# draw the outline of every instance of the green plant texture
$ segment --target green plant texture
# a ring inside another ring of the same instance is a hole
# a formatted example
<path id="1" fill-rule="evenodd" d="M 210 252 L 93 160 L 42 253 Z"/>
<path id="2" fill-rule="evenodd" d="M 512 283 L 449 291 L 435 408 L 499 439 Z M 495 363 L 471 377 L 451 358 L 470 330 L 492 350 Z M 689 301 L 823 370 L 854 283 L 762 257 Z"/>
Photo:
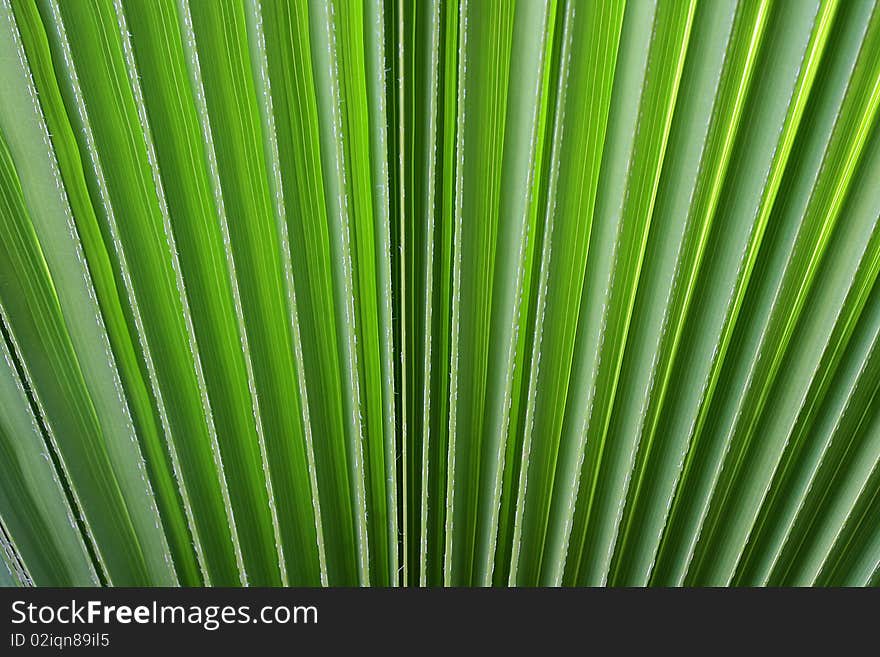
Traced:
<path id="1" fill-rule="evenodd" d="M 0 0 L 0 586 L 256 586 L 795 586 L 880 585 L 880 4 L 873 0 Z"/>

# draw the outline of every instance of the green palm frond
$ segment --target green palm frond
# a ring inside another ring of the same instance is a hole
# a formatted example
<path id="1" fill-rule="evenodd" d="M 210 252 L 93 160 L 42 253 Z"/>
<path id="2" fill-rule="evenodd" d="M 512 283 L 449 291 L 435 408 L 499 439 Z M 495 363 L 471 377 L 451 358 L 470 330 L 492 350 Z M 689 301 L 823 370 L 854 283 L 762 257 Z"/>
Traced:
<path id="1" fill-rule="evenodd" d="M 0 0 L 0 585 L 457 585 L 880 585 L 880 4 L 873 0 L 64 0 Z"/>

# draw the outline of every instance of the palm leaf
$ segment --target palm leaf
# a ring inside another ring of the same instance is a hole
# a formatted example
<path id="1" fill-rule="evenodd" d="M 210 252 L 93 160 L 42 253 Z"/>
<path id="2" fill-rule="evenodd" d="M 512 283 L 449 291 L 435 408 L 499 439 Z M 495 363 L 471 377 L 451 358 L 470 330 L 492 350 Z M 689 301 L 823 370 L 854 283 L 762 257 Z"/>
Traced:
<path id="1" fill-rule="evenodd" d="M 842 585 L 878 585 L 880 578 L 880 166 L 880 9 L 876 0 L 580 2 L 573 0 L 0 0 L 0 545 L 0 585 Z"/>

